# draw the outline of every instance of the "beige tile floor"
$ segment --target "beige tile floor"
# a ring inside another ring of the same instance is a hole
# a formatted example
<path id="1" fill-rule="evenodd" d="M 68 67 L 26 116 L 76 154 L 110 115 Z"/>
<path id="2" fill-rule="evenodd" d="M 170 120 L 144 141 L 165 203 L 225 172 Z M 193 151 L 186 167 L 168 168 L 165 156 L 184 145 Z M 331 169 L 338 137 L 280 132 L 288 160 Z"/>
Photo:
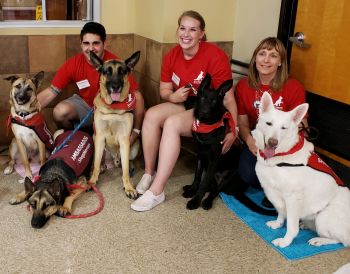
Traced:
<path id="1" fill-rule="evenodd" d="M 288 261 L 270 247 L 253 232 L 218 199 L 211 210 L 205 211 L 201 209 L 190 211 L 185 209 L 185 200 L 181 195 L 181 189 L 183 185 L 191 183 L 195 158 L 186 152 L 182 153 L 175 170 L 166 187 L 166 201 L 150 212 L 138 213 L 130 209 L 131 200 L 124 195 L 121 184 L 121 169 L 110 170 L 101 176 L 98 186 L 103 194 L 105 203 L 103 211 L 97 215 L 89 218 L 73 220 L 53 217 L 43 229 L 37 230 L 30 227 L 30 215 L 25 208 L 25 204 L 14 206 L 7 204 L 10 198 L 24 187 L 17 183 L 18 175 L 14 174 L 7 176 L 0 174 L 0 250 L 0 273 L 178 273 L 278 273 L 329 274 L 350 261 L 350 248 L 297 261 Z M 80 197 L 75 204 L 75 213 L 92 211 L 97 205 L 97 197 L 89 192 Z M 133 179 L 135 184 L 142 175 L 142 161 L 137 164 L 137 172 Z"/>

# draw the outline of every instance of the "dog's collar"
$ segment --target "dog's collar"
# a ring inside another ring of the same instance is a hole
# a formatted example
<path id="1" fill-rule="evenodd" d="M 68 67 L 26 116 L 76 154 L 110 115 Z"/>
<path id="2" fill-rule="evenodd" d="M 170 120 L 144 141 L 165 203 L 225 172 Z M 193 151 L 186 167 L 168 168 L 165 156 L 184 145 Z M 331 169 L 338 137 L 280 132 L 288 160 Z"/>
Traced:
<path id="1" fill-rule="evenodd" d="M 304 137 L 302 133 L 299 133 L 299 139 L 297 143 L 289 150 L 286 152 L 282 152 L 274 154 L 271 158 L 278 156 L 282 156 L 294 154 L 296 152 L 302 149 L 304 145 Z M 266 160 L 269 157 L 266 157 L 264 152 L 260 150 L 259 149 L 259 153 L 262 158 Z"/>
<path id="2" fill-rule="evenodd" d="M 23 118 L 24 120 L 25 118 L 25 117 L 33 113 L 34 112 L 20 111 L 16 111 L 15 113 L 19 116 Z"/>
<path id="3" fill-rule="evenodd" d="M 19 116 L 12 117 L 11 122 L 14 123 L 18 123 L 28 127 L 33 126 L 40 124 L 44 122 L 44 118 L 43 114 L 38 112 L 39 113 L 36 113 L 31 117 L 28 119 L 24 118 L 29 115 L 25 115 L 24 117 L 19 115 Z M 17 115 L 17 112 L 16 113 Z"/>
<path id="4" fill-rule="evenodd" d="M 227 119 L 229 123 L 229 125 L 235 137 L 236 135 L 236 130 L 235 123 L 230 113 L 229 112 L 225 112 L 225 113 L 219 121 L 213 124 L 208 124 L 202 123 L 197 119 L 194 120 L 192 126 L 192 131 L 198 133 L 209 133 L 214 130 L 222 126 L 224 126 L 224 120 Z"/>
<path id="5" fill-rule="evenodd" d="M 101 98 L 105 105 L 106 105 L 111 108 L 115 109 L 122 110 L 130 111 L 135 109 L 136 105 L 136 97 L 134 92 L 129 92 L 128 96 L 124 101 L 120 102 L 115 102 L 111 104 L 107 104 L 103 97 Z"/>

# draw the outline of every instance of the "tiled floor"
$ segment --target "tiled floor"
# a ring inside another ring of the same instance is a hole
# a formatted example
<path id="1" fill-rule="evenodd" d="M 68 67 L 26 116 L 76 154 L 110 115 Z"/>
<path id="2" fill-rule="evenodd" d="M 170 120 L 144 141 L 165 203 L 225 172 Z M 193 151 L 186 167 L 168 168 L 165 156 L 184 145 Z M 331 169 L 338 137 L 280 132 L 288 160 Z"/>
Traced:
<path id="1" fill-rule="evenodd" d="M 226 207 L 218 198 L 209 212 L 202 209 L 191 211 L 185 209 L 186 200 L 181 195 L 183 185 L 191 183 L 195 159 L 191 154 L 183 152 L 173 174 L 166 187 L 166 201 L 149 212 L 138 213 L 130 209 L 131 200 L 126 197 L 123 191 L 121 181 L 121 169 L 111 170 L 101 175 L 98 186 L 104 196 L 104 208 L 101 213 L 90 218 L 69 220 L 54 216 L 43 229 L 37 230 L 30 227 L 30 215 L 25 204 L 14 206 L 8 204 L 9 199 L 24 187 L 17 183 L 18 175 L 14 174 L 8 176 L 0 175 L 0 238 L 1 248 L 0 265 L 1 273 L 180 273 L 276 273 L 331 274 L 342 265 L 350 261 L 350 250 L 346 249 L 292 262 L 285 259 L 263 241 L 233 214 Z M 81 196 L 74 206 L 74 214 L 90 212 L 97 207 L 98 202 L 94 193 L 90 192 Z M 136 174 L 133 179 L 135 184 L 142 175 L 142 162 L 138 162 Z"/>

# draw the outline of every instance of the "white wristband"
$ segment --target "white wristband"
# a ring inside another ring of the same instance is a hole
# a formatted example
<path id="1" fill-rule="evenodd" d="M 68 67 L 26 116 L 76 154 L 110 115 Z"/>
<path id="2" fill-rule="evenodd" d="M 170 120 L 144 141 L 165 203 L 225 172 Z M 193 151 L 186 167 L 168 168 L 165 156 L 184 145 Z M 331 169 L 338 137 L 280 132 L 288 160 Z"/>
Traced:
<path id="1" fill-rule="evenodd" d="M 141 130 L 139 129 L 134 128 L 133 130 L 136 134 L 140 135 Z"/>

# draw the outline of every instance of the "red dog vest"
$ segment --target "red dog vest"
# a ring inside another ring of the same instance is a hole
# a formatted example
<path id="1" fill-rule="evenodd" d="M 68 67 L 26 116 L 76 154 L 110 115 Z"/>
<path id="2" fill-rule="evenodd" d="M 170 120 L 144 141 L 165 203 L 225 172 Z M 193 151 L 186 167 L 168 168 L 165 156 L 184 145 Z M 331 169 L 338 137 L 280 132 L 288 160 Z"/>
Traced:
<path id="1" fill-rule="evenodd" d="M 93 142 L 92 138 L 88 133 L 81 131 L 77 131 L 66 144 L 49 158 L 50 159 L 60 158 L 73 169 L 77 177 L 81 175 L 87 166 L 93 154 L 94 150 Z M 64 142 L 66 138 L 72 131 L 67 131 L 57 137 L 55 141 L 55 146 L 57 147 Z"/>
<path id="2" fill-rule="evenodd" d="M 236 136 L 236 132 L 235 123 L 230 113 L 229 112 L 225 112 L 225 113 L 222 118 L 222 119 L 217 122 L 213 124 L 206 124 L 202 123 L 197 119 L 194 120 L 192 126 L 192 130 L 193 132 L 202 133 L 208 133 L 222 126 L 224 126 L 224 120 L 227 119 L 232 132 L 233 132 L 234 136 Z"/>
<path id="3" fill-rule="evenodd" d="M 312 153 L 308 160 L 307 166 L 319 171 L 324 172 L 332 176 L 335 180 L 337 184 L 341 186 L 345 186 L 344 182 L 340 179 L 332 169 L 314 152 L 312 152 Z"/>
<path id="4" fill-rule="evenodd" d="M 33 129 L 40 139 L 45 145 L 48 150 L 52 151 L 54 147 L 54 142 L 53 137 L 50 131 L 47 127 L 42 113 L 38 113 L 29 119 L 22 118 L 18 117 L 12 117 L 9 114 L 7 126 L 9 127 L 11 123 L 16 123 L 23 126 Z"/>

